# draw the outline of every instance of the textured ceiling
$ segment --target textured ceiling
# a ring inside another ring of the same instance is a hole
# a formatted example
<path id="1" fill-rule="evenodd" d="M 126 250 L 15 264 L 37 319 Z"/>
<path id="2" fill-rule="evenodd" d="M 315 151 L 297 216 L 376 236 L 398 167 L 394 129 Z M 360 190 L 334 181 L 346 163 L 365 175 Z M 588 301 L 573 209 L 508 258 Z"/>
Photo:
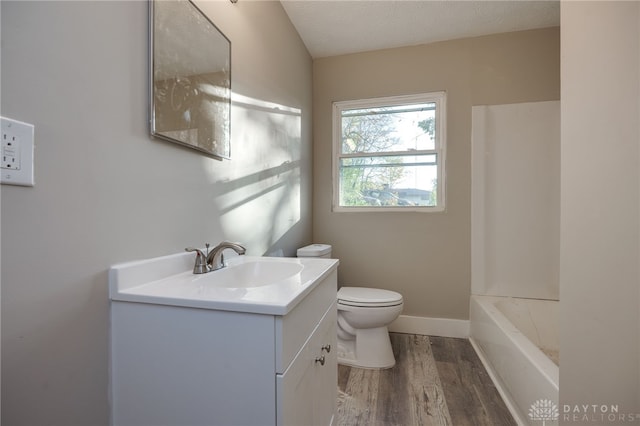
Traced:
<path id="1" fill-rule="evenodd" d="M 522 0 L 500 1 L 469 1 L 449 0 L 443 1 L 421 0 L 361 0 L 355 1 L 333 0 L 281 0 L 283 6 L 311 54 L 315 58 L 380 49 L 429 43 L 439 41 L 513 31 L 560 26 L 560 1 L 528 1 Z"/>

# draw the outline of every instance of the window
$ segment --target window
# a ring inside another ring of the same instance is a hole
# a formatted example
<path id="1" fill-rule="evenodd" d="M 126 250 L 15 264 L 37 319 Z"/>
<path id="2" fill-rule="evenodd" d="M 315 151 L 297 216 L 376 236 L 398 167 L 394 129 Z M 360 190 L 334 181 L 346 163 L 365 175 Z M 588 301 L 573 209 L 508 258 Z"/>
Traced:
<path id="1" fill-rule="evenodd" d="M 333 211 L 444 211 L 444 174 L 446 141 L 445 132 L 446 92 L 424 94 L 351 101 L 334 102 L 333 133 L 334 144 L 333 167 L 334 191 Z"/>

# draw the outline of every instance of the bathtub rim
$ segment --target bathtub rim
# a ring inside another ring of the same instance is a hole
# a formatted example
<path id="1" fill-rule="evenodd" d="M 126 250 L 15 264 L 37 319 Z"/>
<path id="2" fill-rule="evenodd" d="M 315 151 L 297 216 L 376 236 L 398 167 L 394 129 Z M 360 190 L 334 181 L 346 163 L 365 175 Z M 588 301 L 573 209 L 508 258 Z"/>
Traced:
<path id="1" fill-rule="evenodd" d="M 519 330 L 509 320 L 494 304 L 498 301 L 503 301 L 509 299 L 523 299 L 518 297 L 502 296 L 472 295 L 470 302 L 470 334 L 469 339 L 504 401 L 517 423 L 524 426 L 529 424 L 527 417 L 527 407 L 521 407 L 509 389 L 512 383 L 506 383 L 499 372 L 500 366 L 494 367 L 489 356 L 483 348 L 483 343 L 476 338 L 476 326 L 481 326 L 480 322 L 475 326 L 474 321 L 480 318 L 473 318 L 474 302 L 499 330 L 503 338 L 508 339 L 509 343 L 515 346 L 529 364 L 534 366 L 536 370 L 552 389 L 555 394 L 556 404 L 558 403 L 559 385 L 559 367 Z"/>
<path id="2" fill-rule="evenodd" d="M 542 372 L 548 380 L 554 384 L 557 389 L 559 386 L 559 366 L 554 363 L 541 349 L 526 337 L 523 332 L 516 327 L 494 304 L 495 302 L 516 299 L 520 300 L 525 298 L 506 296 L 472 295 L 472 300 L 475 299 L 483 308 L 488 305 L 488 309 L 484 309 L 492 318 L 499 320 L 495 322 L 504 334 L 517 346 L 523 350 L 525 357 L 536 366 L 540 366 Z M 539 299 L 530 299 L 534 301 Z"/>
<path id="3" fill-rule="evenodd" d="M 501 379 L 500 379 L 487 358 L 487 356 L 482 349 L 479 344 L 473 337 L 469 337 L 469 340 L 473 348 L 480 359 L 497 390 L 512 416 L 518 425 L 519 426 L 529 426 L 529 424 L 517 406 L 517 405 L 506 389 Z"/>

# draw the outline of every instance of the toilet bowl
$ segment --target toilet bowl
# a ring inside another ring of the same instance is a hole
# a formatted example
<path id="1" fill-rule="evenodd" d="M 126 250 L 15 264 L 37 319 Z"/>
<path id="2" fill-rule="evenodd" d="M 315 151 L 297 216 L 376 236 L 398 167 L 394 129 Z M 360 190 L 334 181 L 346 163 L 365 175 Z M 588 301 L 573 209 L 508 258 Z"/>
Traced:
<path id="1" fill-rule="evenodd" d="M 360 368 L 379 369 L 389 368 L 395 366 L 395 359 L 391 345 L 387 326 L 399 316 L 403 308 L 403 300 L 402 295 L 396 292 L 387 290 L 361 287 L 341 287 L 337 294 L 338 323 L 337 328 L 338 354 L 338 363 Z M 298 249 L 298 257 L 331 257 L 331 246 L 322 244 L 315 244 Z"/>
<path id="2" fill-rule="evenodd" d="M 402 295 L 393 291 L 369 288 L 349 287 L 342 287 L 338 292 L 338 362 L 343 364 L 361 368 L 389 368 L 395 366 L 395 359 L 389 337 L 387 326 L 401 314 L 403 307 Z"/>

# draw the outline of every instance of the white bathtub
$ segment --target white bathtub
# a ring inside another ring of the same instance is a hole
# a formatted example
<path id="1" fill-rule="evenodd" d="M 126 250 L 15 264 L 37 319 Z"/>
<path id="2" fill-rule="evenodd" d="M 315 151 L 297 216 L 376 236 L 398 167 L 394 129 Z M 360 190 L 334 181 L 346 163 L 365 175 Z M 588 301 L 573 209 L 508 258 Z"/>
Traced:
<path id="1" fill-rule="evenodd" d="M 551 401 L 559 410 L 558 399 L 559 366 L 543 352 L 558 360 L 558 313 L 559 301 L 472 295 L 470 310 L 470 339 L 473 345 L 517 422 L 522 425 L 538 424 L 529 418 L 530 408 L 540 401 Z M 545 421 L 547 426 L 558 424 L 552 421 Z"/>

